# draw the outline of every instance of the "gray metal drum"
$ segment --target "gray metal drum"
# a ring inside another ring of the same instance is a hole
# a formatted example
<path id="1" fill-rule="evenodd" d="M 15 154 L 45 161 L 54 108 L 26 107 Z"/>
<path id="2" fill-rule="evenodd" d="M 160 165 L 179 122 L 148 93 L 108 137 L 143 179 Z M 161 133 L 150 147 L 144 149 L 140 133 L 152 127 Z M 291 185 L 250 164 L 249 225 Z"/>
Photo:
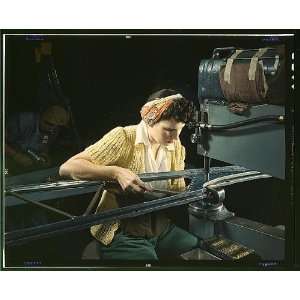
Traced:
<path id="1" fill-rule="evenodd" d="M 207 59 L 205 60 L 201 60 L 199 67 L 198 78 L 198 98 L 201 103 L 205 99 L 220 99 L 218 100 L 224 99 L 224 96 L 220 86 L 219 73 L 222 66 L 225 66 L 226 61 L 222 59 Z"/>

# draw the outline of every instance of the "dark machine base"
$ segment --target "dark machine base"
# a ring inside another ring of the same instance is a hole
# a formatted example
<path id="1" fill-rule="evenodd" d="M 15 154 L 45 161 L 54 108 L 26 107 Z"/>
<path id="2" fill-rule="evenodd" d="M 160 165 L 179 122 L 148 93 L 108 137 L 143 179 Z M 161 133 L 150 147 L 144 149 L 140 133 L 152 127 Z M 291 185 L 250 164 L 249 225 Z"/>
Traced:
<path id="1" fill-rule="evenodd" d="M 263 261 L 283 261 L 285 258 L 285 233 L 284 229 L 263 224 L 243 218 L 236 217 L 232 217 L 222 221 L 217 221 L 217 222 L 206 219 L 190 214 L 189 218 L 190 228 L 190 232 L 204 240 L 214 239 L 220 236 L 227 240 L 230 240 L 236 242 L 242 246 L 254 250 L 256 255 L 258 255 Z M 209 247 L 203 248 L 205 250 L 210 252 Z M 216 254 L 212 250 L 212 254 Z"/>

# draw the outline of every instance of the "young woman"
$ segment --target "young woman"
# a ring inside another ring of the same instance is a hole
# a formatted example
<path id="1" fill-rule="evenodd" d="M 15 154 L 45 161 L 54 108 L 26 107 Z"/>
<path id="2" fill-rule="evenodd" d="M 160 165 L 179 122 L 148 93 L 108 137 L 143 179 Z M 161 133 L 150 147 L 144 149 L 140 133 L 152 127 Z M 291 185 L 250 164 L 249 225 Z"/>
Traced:
<path id="1" fill-rule="evenodd" d="M 156 188 L 182 191 L 186 186 L 183 178 L 164 181 L 151 182 L 151 186 L 145 183 L 138 177 L 139 173 L 184 170 L 185 149 L 181 144 L 179 136 L 186 122 L 190 119 L 193 109 L 192 103 L 173 90 L 163 89 L 151 95 L 141 110 L 142 121 L 137 125 L 116 128 L 110 131 L 97 142 L 71 158 L 60 167 L 60 175 L 83 180 L 117 180 L 124 191 L 130 191 L 143 197 L 143 193 Z M 157 260 L 164 257 L 168 258 L 175 257 L 197 246 L 197 238 L 184 230 L 174 225 L 168 217 L 167 212 L 164 210 L 132 218 L 91 226 L 91 232 L 95 239 L 93 244 L 101 259 L 128 260 Z M 102 195 L 97 208 L 96 213 L 130 204 L 130 198 L 119 196 L 111 191 L 105 190 Z"/>

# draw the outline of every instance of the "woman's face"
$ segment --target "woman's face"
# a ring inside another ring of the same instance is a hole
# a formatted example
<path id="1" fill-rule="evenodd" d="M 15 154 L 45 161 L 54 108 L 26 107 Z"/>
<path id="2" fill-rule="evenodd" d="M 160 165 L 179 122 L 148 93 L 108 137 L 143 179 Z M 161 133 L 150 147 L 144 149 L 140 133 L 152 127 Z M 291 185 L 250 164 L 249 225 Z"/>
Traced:
<path id="1" fill-rule="evenodd" d="M 158 143 L 165 146 L 172 143 L 179 138 L 179 136 L 182 130 L 185 125 L 183 122 L 179 122 L 172 118 L 167 120 L 162 120 L 152 126 L 148 126 L 149 139 L 151 143 Z"/>

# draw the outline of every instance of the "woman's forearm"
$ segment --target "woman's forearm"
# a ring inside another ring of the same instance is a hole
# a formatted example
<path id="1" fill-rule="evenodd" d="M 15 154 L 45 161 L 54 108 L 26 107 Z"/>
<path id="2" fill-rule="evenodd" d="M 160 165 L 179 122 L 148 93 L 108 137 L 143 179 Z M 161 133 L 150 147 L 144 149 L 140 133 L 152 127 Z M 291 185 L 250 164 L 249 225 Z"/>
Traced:
<path id="1" fill-rule="evenodd" d="M 134 173 L 131 170 L 117 166 L 111 166 L 99 165 L 92 162 L 92 159 L 87 152 L 83 152 L 74 156 L 67 161 L 60 167 L 59 172 L 60 175 L 70 177 L 76 180 L 116 180 L 120 185 L 123 190 L 127 190 L 129 187 L 137 192 L 141 192 L 150 191 L 151 189 L 150 187 L 146 186 L 144 182 Z"/>
<path id="2" fill-rule="evenodd" d="M 60 167 L 59 172 L 60 176 L 70 177 L 76 180 L 112 180 L 116 179 L 116 175 L 118 167 L 114 166 L 104 166 L 96 165 L 91 162 L 87 160 L 78 158 L 79 159 L 73 159 L 66 162 Z"/>

